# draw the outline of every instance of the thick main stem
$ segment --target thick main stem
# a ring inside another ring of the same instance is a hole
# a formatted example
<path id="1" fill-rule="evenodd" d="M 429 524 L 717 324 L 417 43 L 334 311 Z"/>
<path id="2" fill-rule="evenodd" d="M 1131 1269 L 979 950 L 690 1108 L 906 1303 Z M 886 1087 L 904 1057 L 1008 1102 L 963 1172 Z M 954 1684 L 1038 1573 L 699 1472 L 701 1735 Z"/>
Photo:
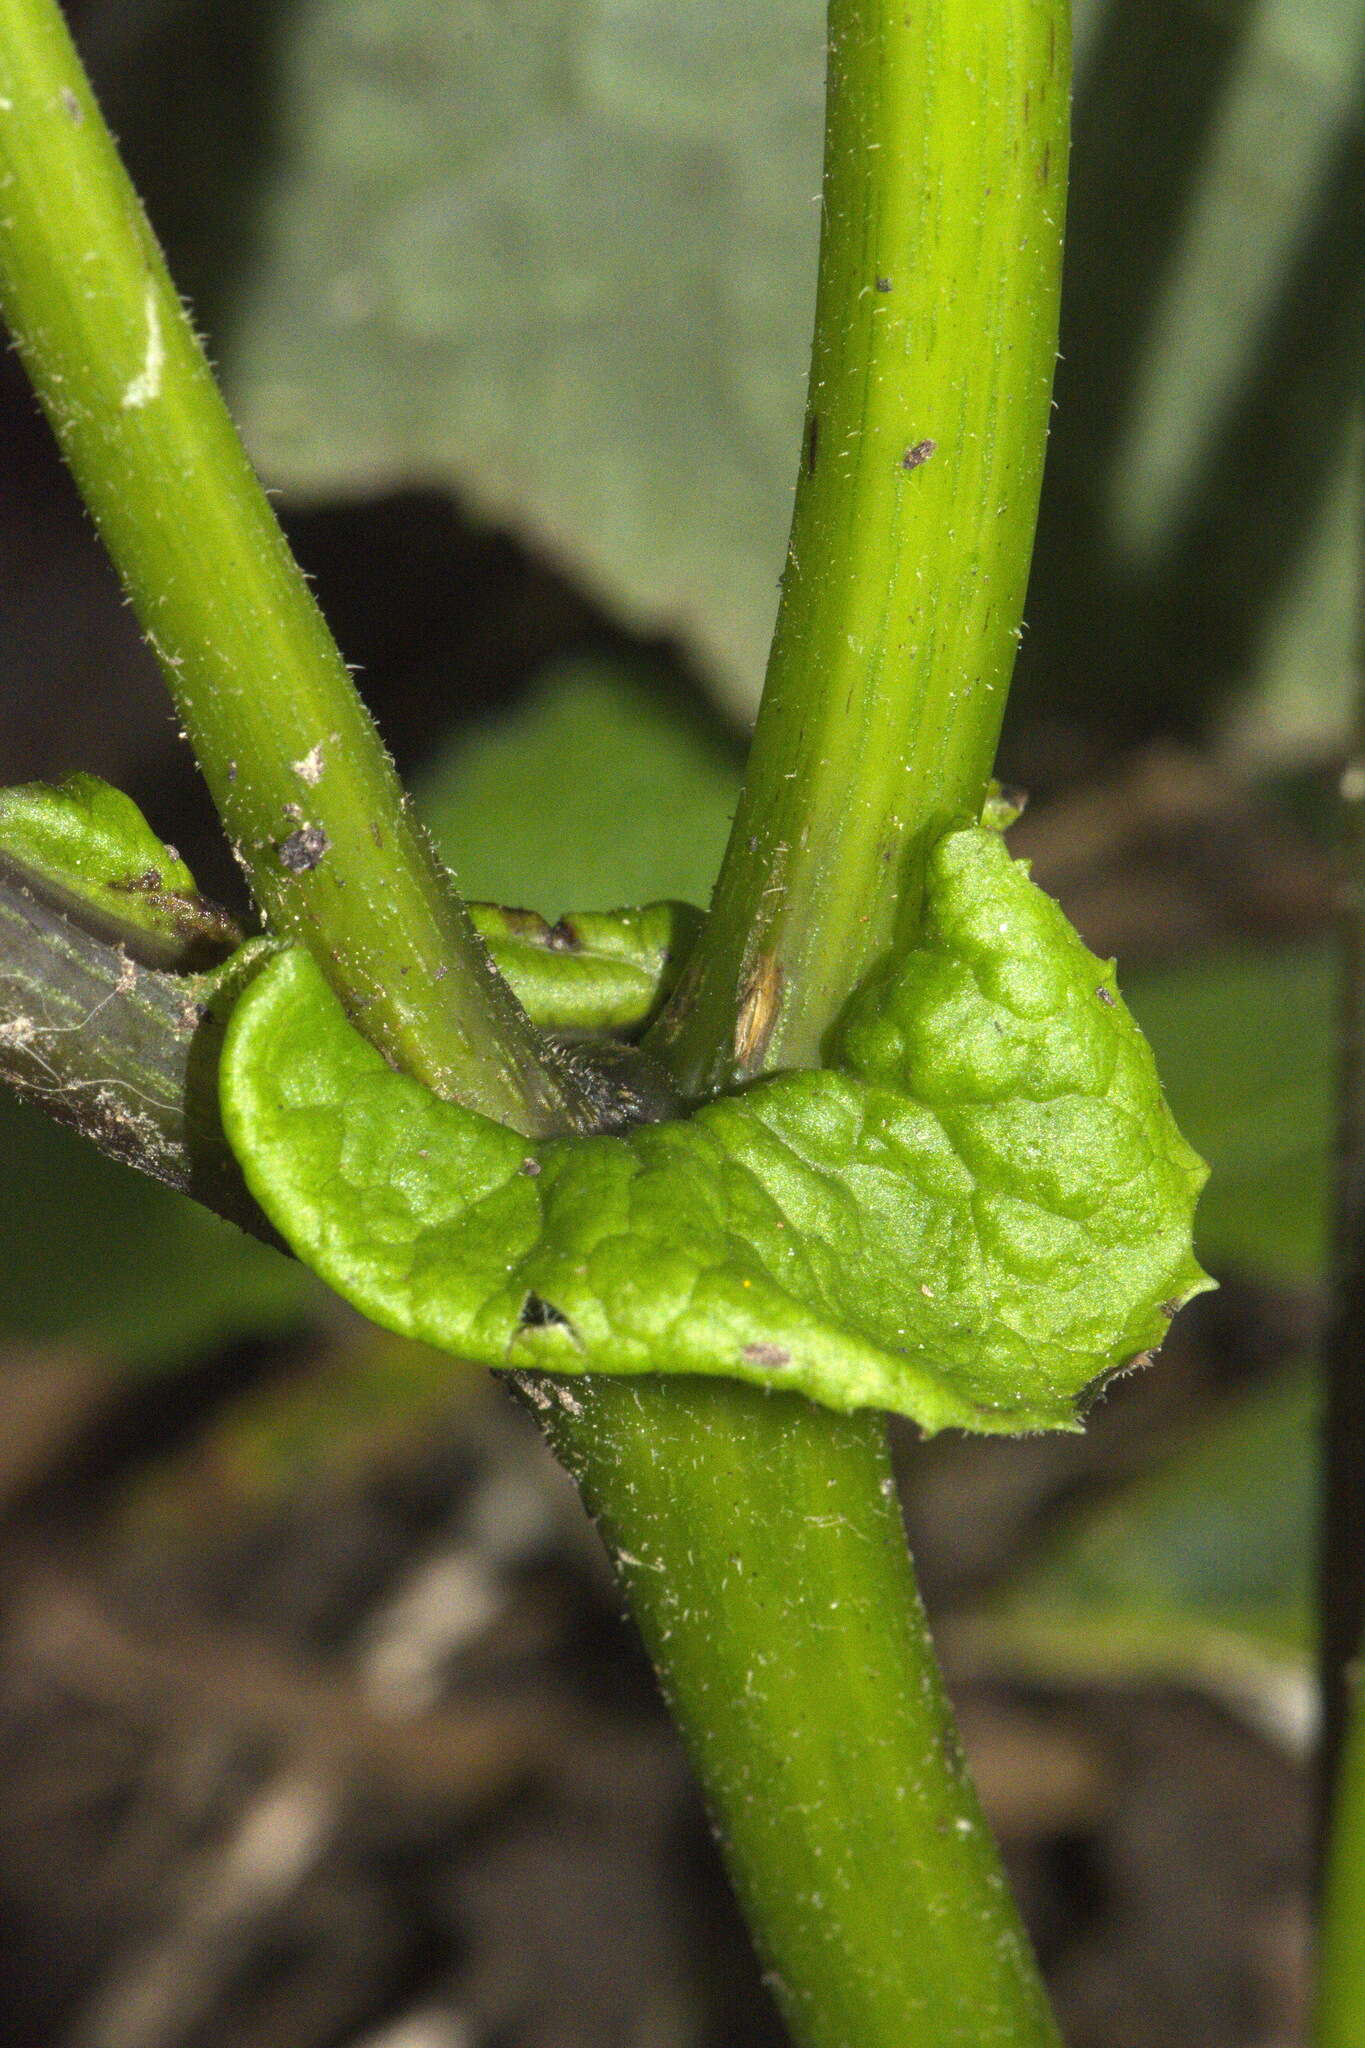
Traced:
<path id="1" fill-rule="evenodd" d="M 1055 358 L 1069 109 L 1067 0 L 921 0 L 911 5 L 832 0 L 824 213 L 811 392 L 786 583 L 754 749 L 710 921 L 652 1045 L 689 1093 L 778 1066 L 814 1064 L 849 991 L 917 912 L 921 850 L 947 822 L 976 813 L 989 775 L 1023 607 Z M 553 1442 L 595 1508 L 711 1802 L 732 1873 L 800 2048 L 1041 2048 L 1058 2036 L 960 1758 L 901 1532 L 881 1423 L 836 1420 L 791 1397 L 762 1398 L 740 1388 L 597 1383 L 565 1396 L 538 1382 Z"/>
<path id="2" fill-rule="evenodd" d="M 794 2041 L 802 2048 L 1052 2048 L 1058 2041 L 1034 1962 L 963 1761 L 904 1541 L 883 1427 L 871 1418 L 836 1418 L 792 1396 L 766 1396 L 738 1385 L 588 1382 L 568 1390 L 542 1379 L 529 1386 L 553 1444 L 596 1514 L 704 1788 L 727 1864 Z"/>
<path id="3" fill-rule="evenodd" d="M 0 304 L 47 414 L 157 656 L 254 895 L 276 932 L 307 942 L 359 1025 L 389 1058 L 437 1090 L 529 1132 L 575 1122 L 580 1106 L 500 980 L 407 808 L 399 783 L 243 450 L 93 98 L 57 7 L 48 0 L 0 0 Z"/>

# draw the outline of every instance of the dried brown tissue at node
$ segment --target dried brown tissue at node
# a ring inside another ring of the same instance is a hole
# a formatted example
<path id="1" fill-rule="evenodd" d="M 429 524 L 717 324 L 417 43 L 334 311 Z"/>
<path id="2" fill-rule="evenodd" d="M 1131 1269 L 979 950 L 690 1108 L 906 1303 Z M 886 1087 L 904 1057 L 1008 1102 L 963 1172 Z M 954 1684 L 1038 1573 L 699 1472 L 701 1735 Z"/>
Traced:
<path id="1" fill-rule="evenodd" d="M 737 1064 L 747 1071 L 760 1064 L 769 1043 L 779 1015 L 784 976 L 782 968 L 774 953 L 762 952 L 747 977 L 741 995 L 734 1036 L 734 1054 Z"/>

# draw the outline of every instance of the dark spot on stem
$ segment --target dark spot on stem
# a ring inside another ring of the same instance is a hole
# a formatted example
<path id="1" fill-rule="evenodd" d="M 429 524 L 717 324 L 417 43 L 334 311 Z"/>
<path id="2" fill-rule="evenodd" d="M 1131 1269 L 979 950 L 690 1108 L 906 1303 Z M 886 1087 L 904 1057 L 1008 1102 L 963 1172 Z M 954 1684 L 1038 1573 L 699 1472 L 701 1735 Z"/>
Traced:
<path id="1" fill-rule="evenodd" d="M 876 290 L 880 293 L 889 293 L 893 287 L 893 280 L 888 276 L 878 275 L 875 280 Z"/>
<path id="2" fill-rule="evenodd" d="M 582 949 L 582 941 L 576 929 L 569 919 L 562 917 L 548 929 L 545 942 L 550 950 L 561 953 L 576 953 Z"/>
<path id="3" fill-rule="evenodd" d="M 1096 991 L 1097 998 L 1104 1006 L 1112 1008 L 1116 1007 L 1116 998 L 1112 991 L 1102 984 Z"/>
<path id="4" fill-rule="evenodd" d="M 820 421 L 818 413 L 812 412 L 807 424 L 805 453 L 807 474 L 813 476 L 817 468 Z"/>
<path id="5" fill-rule="evenodd" d="M 541 1162 L 532 1156 L 527 1156 L 522 1162 L 518 1170 L 523 1175 L 532 1178 L 540 1176 L 542 1170 Z"/>
<path id="6" fill-rule="evenodd" d="M 330 840 L 322 827 L 310 824 L 301 826 L 280 843 L 276 849 L 281 865 L 292 874 L 301 874 L 315 869 L 330 849 Z"/>
<path id="7" fill-rule="evenodd" d="M 936 441 L 926 438 L 908 447 L 902 457 L 900 466 L 907 472 L 912 471 L 923 465 L 933 456 L 937 449 Z"/>

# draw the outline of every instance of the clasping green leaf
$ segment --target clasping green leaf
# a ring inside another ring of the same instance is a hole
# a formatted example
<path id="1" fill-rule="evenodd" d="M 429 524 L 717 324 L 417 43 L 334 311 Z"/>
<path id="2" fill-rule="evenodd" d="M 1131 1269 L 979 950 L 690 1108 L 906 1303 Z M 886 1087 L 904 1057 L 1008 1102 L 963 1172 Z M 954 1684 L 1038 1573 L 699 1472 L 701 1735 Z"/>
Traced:
<path id="1" fill-rule="evenodd" d="M 882 971 L 853 1001 L 829 1070 L 782 1073 L 705 1104 L 685 1119 L 608 1136 L 529 1141 L 396 1075 L 350 1025 L 309 956 L 295 949 L 271 959 L 240 999 L 229 1026 L 220 1077 L 225 1128 L 256 1198 L 302 1260 L 376 1322 L 488 1365 L 580 1373 L 681 1372 L 728 1375 L 801 1392 L 836 1409 L 885 1407 L 922 1424 L 1001 1432 L 1072 1426 L 1087 1390 L 1159 1343 L 1177 1306 L 1210 1284 L 1193 1258 L 1190 1225 L 1205 1169 L 1178 1133 L 1162 1099 L 1150 1052 L 1104 967 L 988 829 L 952 831 L 930 853 L 921 943 Z"/>

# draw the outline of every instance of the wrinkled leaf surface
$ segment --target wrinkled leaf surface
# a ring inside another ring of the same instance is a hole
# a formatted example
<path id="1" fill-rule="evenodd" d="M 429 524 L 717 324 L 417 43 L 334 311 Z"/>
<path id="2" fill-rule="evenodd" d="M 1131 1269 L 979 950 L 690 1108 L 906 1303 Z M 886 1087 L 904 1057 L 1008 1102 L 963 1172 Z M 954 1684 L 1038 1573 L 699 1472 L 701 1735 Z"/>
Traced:
<path id="1" fill-rule="evenodd" d="M 923 943 L 873 981 L 851 1008 L 834 1070 L 777 1075 L 705 1105 L 681 1122 L 639 1127 L 622 1136 L 530 1142 L 397 1076 L 349 1025 L 313 963 L 298 950 L 277 956 L 250 986 L 232 1016 L 221 1073 L 224 1123 L 256 1198 L 306 1263 L 379 1323 L 487 1364 L 572 1372 L 725 1374 L 800 1391 L 837 1409 L 883 1406 L 921 1422 L 998 1431 L 1073 1425 L 1078 1401 L 1097 1379 L 1156 1345 L 1177 1305 L 1206 1284 L 1190 1250 L 1191 1211 L 1205 1172 L 1165 1111 L 1149 1051 L 1102 967 L 991 832 L 976 827 L 949 834 L 931 854 Z"/>

